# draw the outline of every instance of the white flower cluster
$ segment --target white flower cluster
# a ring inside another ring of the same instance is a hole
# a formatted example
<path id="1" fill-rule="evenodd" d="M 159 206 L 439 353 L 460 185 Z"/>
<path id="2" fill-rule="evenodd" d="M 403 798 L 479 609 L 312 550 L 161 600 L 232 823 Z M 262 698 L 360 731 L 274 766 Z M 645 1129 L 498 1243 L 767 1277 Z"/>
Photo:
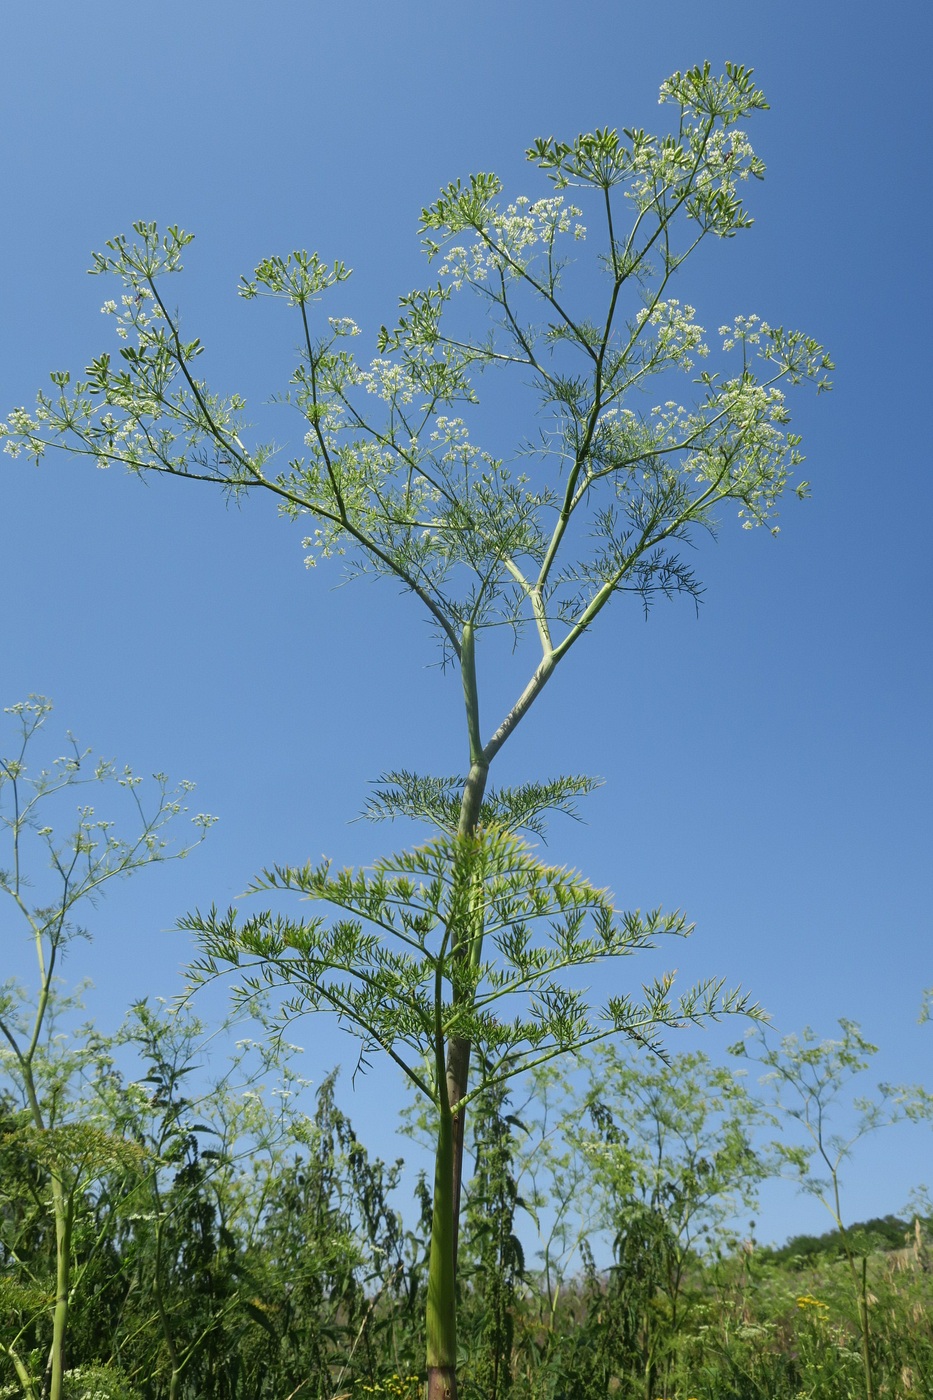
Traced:
<path id="1" fill-rule="evenodd" d="M 488 250 L 479 242 L 468 247 L 454 246 L 447 250 L 445 260 L 439 268 L 439 275 L 449 277 L 454 288 L 459 291 L 465 282 L 482 283 L 488 278 Z"/>
<path id="2" fill-rule="evenodd" d="M 329 450 L 336 447 L 337 435 L 342 427 L 345 414 L 344 405 L 328 400 L 318 405 L 316 410 L 317 420 L 304 436 L 304 442 L 306 446 L 317 448 L 320 442 L 319 431 Z"/>
<path id="3" fill-rule="evenodd" d="M 369 371 L 360 372 L 357 382 L 365 388 L 367 392 L 378 396 L 388 403 L 408 404 L 413 400 L 417 386 L 402 366 L 388 359 L 376 358 L 371 363 Z"/>
<path id="4" fill-rule="evenodd" d="M 661 434 L 657 439 L 658 443 L 671 447 L 687 441 L 697 430 L 699 422 L 697 416 L 685 407 L 673 400 L 668 400 L 661 404 L 655 405 L 651 410 L 651 416 L 658 420 L 657 432 Z"/>
<path id="5" fill-rule="evenodd" d="M 679 141 L 669 137 L 660 143 L 653 139 L 639 144 L 632 152 L 633 183 L 627 194 L 641 210 L 647 210 L 664 195 L 691 178 L 697 196 L 711 196 L 717 188 L 734 195 L 737 181 L 747 181 L 751 174 L 762 175 L 765 165 L 756 155 L 745 132 L 735 129 L 718 129 L 710 133 L 698 127 L 686 126 Z"/>
<path id="6" fill-rule="evenodd" d="M 319 560 L 341 555 L 345 553 L 345 547 L 335 544 L 336 532 L 331 528 L 318 528 L 309 536 L 304 537 L 301 542 L 303 549 L 309 551 L 304 558 L 304 564 L 307 569 L 315 568 Z"/>
<path id="7" fill-rule="evenodd" d="M 343 317 L 337 318 L 329 317 L 328 322 L 335 336 L 342 337 L 350 337 L 360 335 L 360 329 L 356 322 L 350 317 Z"/>
<path id="8" fill-rule="evenodd" d="M 396 483 L 399 465 L 397 455 L 388 447 L 375 440 L 360 439 L 345 442 L 331 452 L 328 470 L 324 470 L 319 460 L 313 460 L 301 467 L 302 485 L 308 496 L 325 502 L 333 510 L 334 492 L 332 476 L 337 478 L 342 507 L 353 519 L 365 521 L 376 538 L 386 526 L 401 522 L 403 530 L 427 504 L 432 504 L 436 493 L 415 471 L 401 488 Z M 302 547 L 309 551 L 304 561 L 307 568 L 315 567 L 319 560 L 347 553 L 347 533 L 338 519 L 319 527 L 302 540 Z"/>
<path id="9" fill-rule="evenodd" d="M 659 89 L 658 105 L 663 105 L 667 102 L 675 100 L 679 89 L 677 85 L 680 75 L 678 72 L 662 82 Z"/>
<path id="10" fill-rule="evenodd" d="M 760 164 L 746 132 L 733 128 L 728 130 L 716 129 L 708 138 L 705 150 L 704 167 L 698 178 L 698 187 L 702 188 L 715 179 L 733 186 L 736 179 L 747 181 L 750 175 L 758 169 Z"/>
<path id="11" fill-rule="evenodd" d="M 573 224 L 573 220 L 581 217 L 582 211 L 574 205 L 565 205 L 562 196 L 546 197 L 531 204 L 526 196 L 520 196 L 503 211 L 493 212 L 492 225 L 504 245 L 516 255 L 539 243 L 551 244 L 557 235 L 565 235 L 572 232 L 575 239 L 585 238 L 586 231 L 582 223 Z"/>
<path id="12" fill-rule="evenodd" d="M 735 450 L 729 472 L 732 495 L 743 502 L 738 514 L 744 529 L 751 529 L 768 522 L 786 486 L 789 470 L 803 461 L 797 449 L 799 438 L 783 431 L 790 420 L 783 392 L 774 385 L 763 385 L 744 377 L 723 383 L 721 401 L 724 417 L 729 425 L 729 436 Z M 690 464 L 699 466 L 697 480 L 712 480 L 720 469 L 717 459 L 707 462 L 702 456 Z M 779 527 L 771 525 L 771 534 L 779 534 Z"/>
<path id="13" fill-rule="evenodd" d="M 71 1369 L 65 1373 L 63 1391 L 68 1400 L 127 1400 L 133 1392 L 126 1381 L 105 1366 L 92 1366 Z"/>
<path id="14" fill-rule="evenodd" d="M 468 437 L 468 430 L 463 418 L 449 418 L 444 415 L 439 415 L 435 421 L 436 426 L 430 435 L 430 441 L 448 443 L 465 441 Z"/>
<path id="15" fill-rule="evenodd" d="M 24 444 L 16 439 L 20 437 L 28 437 L 39 432 L 41 424 L 31 416 L 23 406 L 10 411 L 6 423 L 0 423 L 0 438 L 10 438 L 4 444 L 3 451 L 14 458 L 19 456 L 23 448 Z M 16 437 L 10 437 L 14 433 Z"/>
<path id="16" fill-rule="evenodd" d="M 633 182 L 628 195 L 634 199 L 639 208 L 648 207 L 655 199 L 660 191 L 677 185 L 691 169 L 692 162 L 689 151 L 678 142 L 671 140 L 660 143 L 653 139 L 639 144 L 633 151 L 632 160 Z"/>
<path id="17" fill-rule="evenodd" d="M 450 277 L 454 287 L 459 290 L 465 282 L 481 283 L 486 280 L 490 272 L 507 272 L 513 275 L 528 264 L 530 251 L 540 246 L 550 250 L 558 236 L 571 234 L 577 241 L 586 237 L 586 227 L 579 221 L 582 211 L 574 205 L 566 204 L 561 196 L 543 198 L 532 203 L 527 196 L 520 196 L 504 210 L 491 209 L 486 232 L 491 242 L 481 241 L 468 247 L 458 246 L 450 248 L 440 269 L 440 274 Z"/>
<path id="18" fill-rule="evenodd" d="M 708 356 L 709 350 L 703 339 L 704 329 L 695 322 L 695 308 L 688 304 L 681 304 L 676 298 L 668 301 L 658 301 L 652 308 L 641 308 L 636 317 L 636 323 L 640 327 L 647 323 L 656 331 L 657 360 L 679 363 L 685 369 L 693 368 L 692 351 L 702 357 Z"/>
<path id="19" fill-rule="evenodd" d="M 490 460 L 487 454 L 470 442 L 468 429 L 462 418 L 449 418 L 441 414 L 435 421 L 436 425 L 430 436 L 430 441 L 437 444 L 440 450 L 433 453 L 435 461 L 447 468 L 454 464 L 467 469 L 489 464 Z"/>
<path id="20" fill-rule="evenodd" d="M 127 340 L 132 329 L 139 333 L 144 333 L 157 322 L 165 321 L 161 310 L 154 300 L 151 290 L 144 286 L 138 288 L 133 296 L 125 294 L 121 297 L 122 312 L 114 300 L 110 299 L 101 306 L 101 314 L 117 316 L 116 332 L 119 338 Z M 152 306 L 147 307 L 146 302 L 153 302 Z"/>
<path id="21" fill-rule="evenodd" d="M 719 333 L 723 338 L 723 350 L 727 352 L 735 348 L 736 344 L 751 345 L 759 345 L 763 336 L 770 337 L 771 327 L 754 313 L 747 317 L 740 315 L 735 316 L 733 326 L 724 325 L 719 327 Z"/>

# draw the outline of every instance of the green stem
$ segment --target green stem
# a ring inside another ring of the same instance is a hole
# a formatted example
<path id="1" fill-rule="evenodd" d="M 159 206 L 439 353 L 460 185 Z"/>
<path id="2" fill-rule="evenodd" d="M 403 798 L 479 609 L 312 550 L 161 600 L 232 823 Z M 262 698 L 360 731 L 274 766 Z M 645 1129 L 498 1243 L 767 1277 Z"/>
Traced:
<path id="1" fill-rule="evenodd" d="M 65 1365 L 65 1347 L 69 1317 L 72 1261 L 71 1254 L 73 1215 L 73 1195 L 69 1195 L 60 1165 L 54 1159 L 49 1169 L 55 1231 L 56 1255 L 56 1281 L 52 1341 L 49 1356 L 50 1400 L 61 1400 Z M 34 1077 L 32 1061 L 34 1049 L 26 1056 L 20 1056 L 20 1068 L 33 1122 L 40 1133 L 46 1134 L 47 1127 Z M 46 983 L 42 988 L 47 997 L 48 987 Z"/>
<path id="2" fill-rule="evenodd" d="M 464 1142 L 465 1115 L 457 1106 L 467 1091 L 471 1044 L 468 1038 L 451 1035 L 444 1058 L 443 1035 L 438 1025 L 436 1043 L 439 1112 L 428 1289 L 427 1330 L 428 1400 L 456 1400 L 456 1306 L 455 1289 Z M 470 768 L 462 796 L 458 835 L 469 846 L 477 832 L 489 765 L 483 752 L 480 728 L 473 621 L 463 624 L 459 650 L 470 754 Z M 451 929 L 450 959 L 454 963 L 471 952 L 472 908 L 469 899 L 461 914 L 462 926 Z M 442 970 L 443 956 L 438 959 L 438 980 Z M 439 1009 L 441 991 L 437 987 L 435 997 Z"/>
<path id="3" fill-rule="evenodd" d="M 453 1115 L 448 1104 L 442 1104 L 439 1113 L 426 1319 L 427 1341 L 427 1400 L 456 1400 L 456 1321 L 455 1288 Z"/>
<path id="4" fill-rule="evenodd" d="M 61 1400 L 65 1366 L 65 1347 L 69 1315 L 71 1271 L 72 1203 L 67 1196 L 60 1171 L 56 1166 L 51 1173 L 51 1179 L 56 1238 L 56 1295 L 53 1319 L 53 1332 L 50 1359 L 51 1365 L 50 1400 Z"/>
<path id="5" fill-rule="evenodd" d="M 830 1167 L 832 1181 L 836 1223 L 839 1230 L 855 1294 L 860 1330 L 860 1346 L 865 1386 L 866 1400 L 876 1400 L 876 1395 L 871 1355 L 870 1324 L 867 1295 L 867 1260 L 863 1255 L 861 1274 L 859 1278 L 854 1254 L 851 1247 L 849 1232 L 842 1220 L 838 1173 L 837 1166 L 839 1159 L 834 1163 L 830 1162 L 822 1142 L 822 1133 L 820 1129 L 817 1136 L 817 1142 L 821 1154 Z"/>
<path id="6" fill-rule="evenodd" d="M 10 1344 L 4 1348 L 12 1363 L 23 1390 L 24 1400 L 39 1400 L 39 1394 L 38 1385 L 15 1350 L 15 1344 Z"/>
<path id="7" fill-rule="evenodd" d="M 184 1363 L 179 1356 L 163 1296 L 162 1275 L 163 1231 L 165 1220 L 157 1184 L 153 1177 L 153 1196 L 158 1218 L 156 1228 L 156 1248 L 155 1252 L 153 1286 L 160 1325 L 170 1364 L 169 1400 L 176 1400 Z"/>
<path id="8" fill-rule="evenodd" d="M 470 753 L 470 768 L 462 795 L 458 836 L 470 841 L 477 833 L 490 763 L 483 751 L 480 725 L 475 653 L 475 634 L 472 620 L 463 624 L 460 646 L 460 661 Z M 449 1042 L 446 1065 L 446 1080 L 448 1100 L 452 1113 L 452 1204 L 453 1233 L 452 1242 L 455 1274 L 458 1247 L 465 1127 L 465 1111 L 457 1107 L 467 1092 L 471 1043 L 464 1037 L 452 1036 Z M 472 909 L 469 905 L 465 913 L 466 927 L 455 932 L 452 950 L 452 958 L 469 955 L 479 956 L 479 947 L 475 944 Z"/>
<path id="9" fill-rule="evenodd" d="M 871 1347 L 869 1315 L 867 1288 L 867 1258 L 862 1256 L 861 1285 L 859 1292 L 859 1303 L 861 1330 L 861 1345 L 862 1359 L 866 1385 L 866 1400 L 875 1400 L 875 1390 L 873 1369 L 871 1355 Z"/>
<path id="10" fill-rule="evenodd" d="M 458 1248 L 465 1134 L 465 1108 L 461 1103 L 467 1092 L 471 1042 L 463 1037 L 452 1036 L 449 1040 L 446 1067 L 446 1076 L 448 1097 L 451 1107 L 452 1129 L 452 1156 L 451 1160 L 453 1243 L 454 1272 L 456 1276 Z"/>
<path id="11" fill-rule="evenodd" d="M 472 620 L 463 624 L 460 642 L 460 662 L 470 754 L 470 769 L 462 796 L 458 835 L 462 837 L 473 837 L 478 826 L 488 773 L 489 761 L 483 749 L 480 726 L 475 651 L 475 635 Z"/>

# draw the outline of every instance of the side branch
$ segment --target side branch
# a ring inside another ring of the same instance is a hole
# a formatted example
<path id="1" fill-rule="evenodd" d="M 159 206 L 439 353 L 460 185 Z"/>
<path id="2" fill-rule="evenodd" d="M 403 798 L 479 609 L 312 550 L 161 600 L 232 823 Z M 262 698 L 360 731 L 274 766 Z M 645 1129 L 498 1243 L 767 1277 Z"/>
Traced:
<path id="1" fill-rule="evenodd" d="M 487 743 L 483 751 L 483 758 L 487 766 L 491 761 L 527 712 L 550 677 L 559 659 L 559 649 L 551 651 L 542 659 L 518 700 Z"/>

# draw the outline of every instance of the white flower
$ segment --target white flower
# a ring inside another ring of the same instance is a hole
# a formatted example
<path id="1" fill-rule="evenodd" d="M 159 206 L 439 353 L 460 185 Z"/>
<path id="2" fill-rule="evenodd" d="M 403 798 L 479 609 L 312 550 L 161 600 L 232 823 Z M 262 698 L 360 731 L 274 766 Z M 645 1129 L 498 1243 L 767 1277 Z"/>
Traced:
<path id="1" fill-rule="evenodd" d="M 355 336 L 361 333 L 359 327 L 352 318 L 348 317 L 335 318 L 331 317 L 327 319 L 335 335 L 340 336 Z"/>

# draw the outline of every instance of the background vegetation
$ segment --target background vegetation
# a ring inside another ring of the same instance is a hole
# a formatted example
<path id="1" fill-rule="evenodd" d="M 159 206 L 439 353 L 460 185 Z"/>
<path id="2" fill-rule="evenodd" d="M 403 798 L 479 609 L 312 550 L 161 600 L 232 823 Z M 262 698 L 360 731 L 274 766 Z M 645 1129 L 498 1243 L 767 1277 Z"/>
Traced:
<path id="1" fill-rule="evenodd" d="M 338 1101 L 333 1073 L 310 1095 L 284 1046 L 274 1054 L 246 1041 L 206 1090 L 204 1028 L 188 1014 L 145 1002 L 132 1008 L 117 1037 L 58 1030 L 74 1004 L 59 1000 L 43 1043 L 39 1077 L 54 1102 L 55 1137 L 34 1132 L 16 1063 L 7 1053 L 0 1092 L 0 1302 L 4 1319 L 1 1395 L 24 1394 L 12 1353 L 42 1391 L 54 1324 L 56 1245 L 52 1199 L 54 1176 L 72 1148 L 72 1282 L 64 1394 L 75 1400 L 262 1400 L 292 1396 L 417 1399 L 423 1380 L 423 1319 L 431 1198 L 422 1179 L 412 1201 L 399 1200 L 400 1163 L 373 1159 Z M 582 1078 L 544 1074 L 524 1105 L 492 1092 L 474 1113 L 460 1280 L 461 1393 L 486 1400 L 581 1400 L 609 1395 L 686 1400 L 837 1400 L 866 1394 L 861 1341 L 864 1268 L 874 1393 L 907 1398 L 933 1396 L 933 1218 L 927 1209 L 794 1239 L 778 1250 L 755 1244 L 752 1223 L 758 1185 L 783 1166 L 768 1138 L 774 1112 L 756 1086 L 692 1052 L 665 1064 L 605 1051 Z M 74 1125 L 92 1122 L 101 1142 L 121 1141 L 127 1150 L 93 1159 Z"/>

